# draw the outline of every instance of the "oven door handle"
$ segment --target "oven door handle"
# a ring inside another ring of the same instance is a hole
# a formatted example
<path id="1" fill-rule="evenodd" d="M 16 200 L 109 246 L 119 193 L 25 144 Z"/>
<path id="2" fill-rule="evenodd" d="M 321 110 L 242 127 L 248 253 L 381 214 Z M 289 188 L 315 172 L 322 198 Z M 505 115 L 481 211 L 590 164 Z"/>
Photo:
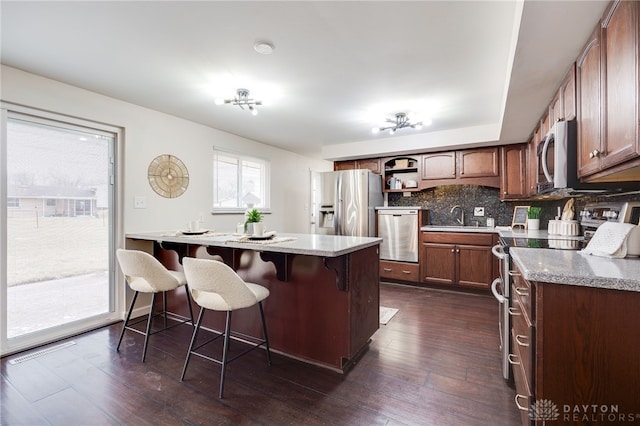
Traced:
<path id="1" fill-rule="evenodd" d="M 503 250 L 502 245 L 498 244 L 494 246 L 493 246 L 491 250 L 494 256 L 501 260 L 503 260 L 505 259 L 507 255 Z"/>
<path id="2" fill-rule="evenodd" d="M 501 305 L 507 302 L 507 298 L 500 294 L 497 289 L 497 285 L 502 282 L 502 278 L 497 278 L 492 282 L 491 286 L 491 290 L 494 296 L 498 301 Z"/>

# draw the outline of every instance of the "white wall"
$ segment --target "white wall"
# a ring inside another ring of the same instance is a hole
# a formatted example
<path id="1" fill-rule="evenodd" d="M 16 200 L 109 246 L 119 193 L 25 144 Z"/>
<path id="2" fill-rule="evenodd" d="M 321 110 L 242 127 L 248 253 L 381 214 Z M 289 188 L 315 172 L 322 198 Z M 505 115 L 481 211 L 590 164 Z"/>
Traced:
<path id="1" fill-rule="evenodd" d="M 211 215 L 212 193 L 212 146 L 265 158 L 271 161 L 271 214 L 265 217 L 267 229 L 285 232 L 308 232 L 309 170 L 325 171 L 332 170 L 332 163 L 305 157 L 182 119 L 28 73 L 2 65 L 0 97 L 3 101 L 117 126 L 124 128 L 124 232 L 135 232 L 182 229 L 186 223 L 204 212 L 204 227 L 221 231 L 233 231 L 238 221 L 242 221 L 243 215 Z M 182 196 L 172 199 L 162 198 L 153 191 L 147 182 L 147 168 L 152 159 L 161 154 L 172 154 L 181 159 L 189 169 L 190 181 L 188 189 Z M 147 209 L 133 209 L 134 196 L 146 196 Z"/>

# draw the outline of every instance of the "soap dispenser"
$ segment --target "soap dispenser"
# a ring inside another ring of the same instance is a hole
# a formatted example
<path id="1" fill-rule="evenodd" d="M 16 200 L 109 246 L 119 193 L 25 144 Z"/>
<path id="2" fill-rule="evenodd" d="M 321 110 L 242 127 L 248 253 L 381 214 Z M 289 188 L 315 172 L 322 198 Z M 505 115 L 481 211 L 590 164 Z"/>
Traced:
<path id="1" fill-rule="evenodd" d="M 492 228 L 496 227 L 495 226 L 495 222 L 494 219 L 490 213 L 489 215 L 486 222 L 487 227 Z"/>

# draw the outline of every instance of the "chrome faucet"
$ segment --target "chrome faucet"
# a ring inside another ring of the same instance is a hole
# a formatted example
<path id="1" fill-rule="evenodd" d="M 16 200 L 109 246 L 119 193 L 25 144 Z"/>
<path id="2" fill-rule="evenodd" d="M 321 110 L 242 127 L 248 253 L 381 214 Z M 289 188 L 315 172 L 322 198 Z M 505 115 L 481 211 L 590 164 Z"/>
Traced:
<path id="1" fill-rule="evenodd" d="M 460 225 L 464 226 L 464 212 L 463 208 L 459 205 L 455 205 L 451 208 L 450 213 L 453 213 L 456 208 L 459 208 L 460 210 L 460 218 L 455 219 L 460 223 Z"/>

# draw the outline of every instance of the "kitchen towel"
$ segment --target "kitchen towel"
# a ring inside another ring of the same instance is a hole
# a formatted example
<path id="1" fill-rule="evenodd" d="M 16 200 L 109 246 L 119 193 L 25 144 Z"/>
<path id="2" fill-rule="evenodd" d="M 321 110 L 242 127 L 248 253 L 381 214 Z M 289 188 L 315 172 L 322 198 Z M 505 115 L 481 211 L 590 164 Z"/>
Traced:
<path id="1" fill-rule="evenodd" d="M 627 240 L 631 232 L 637 225 L 625 223 L 611 222 L 606 222 L 599 226 L 595 233 L 589 242 L 586 248 L 580 251 L 581 254 L 587 254 L 604 257 L 615 258 L 624 258 L 627 254 Z"/>

